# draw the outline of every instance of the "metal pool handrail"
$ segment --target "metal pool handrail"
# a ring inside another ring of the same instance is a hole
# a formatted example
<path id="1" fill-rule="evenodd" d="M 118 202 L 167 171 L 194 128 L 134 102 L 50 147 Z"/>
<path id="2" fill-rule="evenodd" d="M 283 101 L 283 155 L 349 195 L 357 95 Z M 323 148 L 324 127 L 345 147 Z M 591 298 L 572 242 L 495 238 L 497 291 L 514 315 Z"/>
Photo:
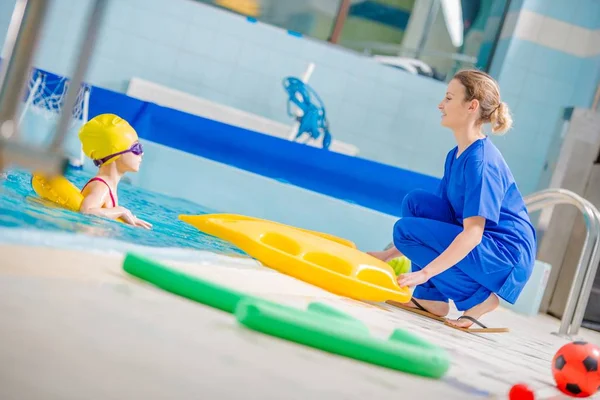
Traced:
<path id="1" fill-rule="evenodd" d="M 574 314 L 572 322 L 572 326 L 574 326 L 576 330 L 571 334 L 577 334 L 578 330 L 581 326 L 591 293 L 596 275 L 597 274 L 600 262 L 600 236 L 596 243 L 591 256 L 588 268 L 586 270 L 581 291 Z M 598 221 L 599 229 L 600 231 L 600 211 L 592 205 L 595 213 L 596 219 Z"/>
<path id="2" fill-rule="evenodd" d="M 586 226 L 586 235 L 580 257 L 578 262 L 561 321 L 560 327 L 557 333 L 560 336 L 569 336 L 576 335 L 580 329 L 585 311 L 592 287 L 593 280 L 600 261 L 600 212 L 587 200 L 575 193 L 566 189 L 552 188 L 531 194 L 524 199 L 529 212 L 534 212 L 550 206 L 569 204 L 574 205 L 582 213 Z"/>
<path id="3" fill-rule="evenodd" d="M 80 47 L 73 76 L 70 83 L 60 119 L 51 144 L 47 148 L 37 147 L 18 141 L 20 130 L 18 123 L 17 113 L 26 85 L 32 62 L 51 1 L 47 0 L 17 0 L 8 30 L 5 45 L 6 56 L 0 69 L 0 171 L 12 164 L 50 174 L 62 174 L 68 165 L 67 157 L 63 153 L 63 144 L 68 131 L 68 124 L 80 85 L 92 54 L 103 16 L 107 7 L 108 0 L 94 0 L 86 25 L 87 29 Z"/>

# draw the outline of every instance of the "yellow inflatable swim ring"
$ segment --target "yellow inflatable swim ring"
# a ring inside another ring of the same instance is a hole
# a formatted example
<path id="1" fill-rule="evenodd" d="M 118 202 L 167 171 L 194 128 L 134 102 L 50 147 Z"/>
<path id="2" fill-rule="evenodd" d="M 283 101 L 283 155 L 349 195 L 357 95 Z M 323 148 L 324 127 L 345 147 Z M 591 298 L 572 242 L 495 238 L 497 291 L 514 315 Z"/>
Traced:
<path id="1" fill-rule="evenodd" d="M 34 173 L 31 182 L 34 192 L 42 199 L 47 200 L 56 204 L 63 208 L 79 213 L 84 197 L 81 192 L 76 186 L 63 176 L 59 175 L 51 177 L 47 177 L 39 173 Z M 120 217 L 117 222 L 124 222 Z"/>
<path id="2" fill-rule="evenodd" d="M 41 198 L 52 202 L 62 207 L 78 213 L 84 198 L 79 189 L 72 183 L 63 176 L 59 175 L 48 178 L 38 173 L 34 173 L 31 182 L 34 192 Z"/>

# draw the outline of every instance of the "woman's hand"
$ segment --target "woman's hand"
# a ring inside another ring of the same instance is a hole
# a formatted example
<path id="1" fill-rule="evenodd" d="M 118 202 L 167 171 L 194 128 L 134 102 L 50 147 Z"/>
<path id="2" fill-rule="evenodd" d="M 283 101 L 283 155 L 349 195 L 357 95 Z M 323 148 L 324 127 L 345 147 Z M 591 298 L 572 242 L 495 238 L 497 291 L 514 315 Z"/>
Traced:
<path id="1" fill-rule="evenodd" d="M 407 286 L 412 287 L 417 286 L 426 282 L 430 279 L 429 274 L 424 270 L 420 270 L 418 271 L 399 275 L 397 279 L 398 284 L 402 287 Z"/>
<path id="2" fill-rule="evenodd" d="M 464 219 L 464 227 L 462 232 L 458 234 L 449 246 L 437 257 L 420 271 L 414 273 L 419 275 L 414 277 L 407 273 L 405 277 L 399 276 L 398 281 L 401 286 L 405 285 L 414 286 L 423 283 L 447 270 L 458 263 L 470 253 L 482 240 L 485 224 L 485 218 L 477 216 Z"/>

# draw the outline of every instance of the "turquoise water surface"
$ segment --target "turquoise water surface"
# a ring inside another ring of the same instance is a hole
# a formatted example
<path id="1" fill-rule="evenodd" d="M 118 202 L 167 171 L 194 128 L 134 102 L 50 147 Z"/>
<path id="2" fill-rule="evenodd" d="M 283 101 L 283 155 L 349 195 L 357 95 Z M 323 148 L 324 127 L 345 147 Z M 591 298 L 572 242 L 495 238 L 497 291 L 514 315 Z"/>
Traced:
<path id="1" fill-rule="evenodd" d="M 240 250 L 226 242 L 202 233 L 190 225 L 178 220 L 178 214 L 203 214 L 216 212 L 189 201 L 143 190 L 125 182 L 120 183 L 118 190 L 120 205 L 130 209 L 136 216 L 153 224 L 153 230 L 147 230 L 134 227 L 114 221 L 92 216 L 84 215 L 63 209 L 39 198 L 31 187 L 31 173 L 20 170 L 10 170 L 0 174 L 0 241 L 18 243 L 43 238 L 48 245 L 55 245 L 68 236 L 73 243 L 73 234 L 77 234 L 80 245 L 90 249 L 111 250 L 106 248 L 107 243 L 112 243 L 114 247 L 124 248 L 123 244 L 127 244 L 152 248 L 172 248 L 191 250 L 201 250 L 229 254 L 244 254 Z M 80 189 L 92 176 L 82 171 L 72 170 L 67 173 L 67 178 Z"/>

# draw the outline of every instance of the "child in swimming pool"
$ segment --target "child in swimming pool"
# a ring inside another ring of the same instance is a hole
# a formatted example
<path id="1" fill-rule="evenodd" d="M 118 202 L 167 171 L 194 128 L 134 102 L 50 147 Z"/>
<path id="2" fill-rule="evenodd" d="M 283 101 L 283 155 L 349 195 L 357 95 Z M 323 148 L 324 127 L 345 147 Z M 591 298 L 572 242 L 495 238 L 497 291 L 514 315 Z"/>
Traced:
<path id="1" fill-rule="evenodd" d="M 152 228 L 151 224 L 138 218 L 127 209 L 118 205 L 117 187 L 119 182 L 125 173 L 138 171 L 142 162 L 143 149 L 136 132 L 128 122 L 114 114 L 100 114 L 89 121 L 80 129 L 79 136 L 85 154 L 92 159 L 95 165 L 99 167 L 97 175 L 85 184 L 82 190 L 84 198 L 80 209 L 82 213 L 100 216 L 112 219 L 120 218 L 125 222 L 132 225 L 148 229 Z"/>

